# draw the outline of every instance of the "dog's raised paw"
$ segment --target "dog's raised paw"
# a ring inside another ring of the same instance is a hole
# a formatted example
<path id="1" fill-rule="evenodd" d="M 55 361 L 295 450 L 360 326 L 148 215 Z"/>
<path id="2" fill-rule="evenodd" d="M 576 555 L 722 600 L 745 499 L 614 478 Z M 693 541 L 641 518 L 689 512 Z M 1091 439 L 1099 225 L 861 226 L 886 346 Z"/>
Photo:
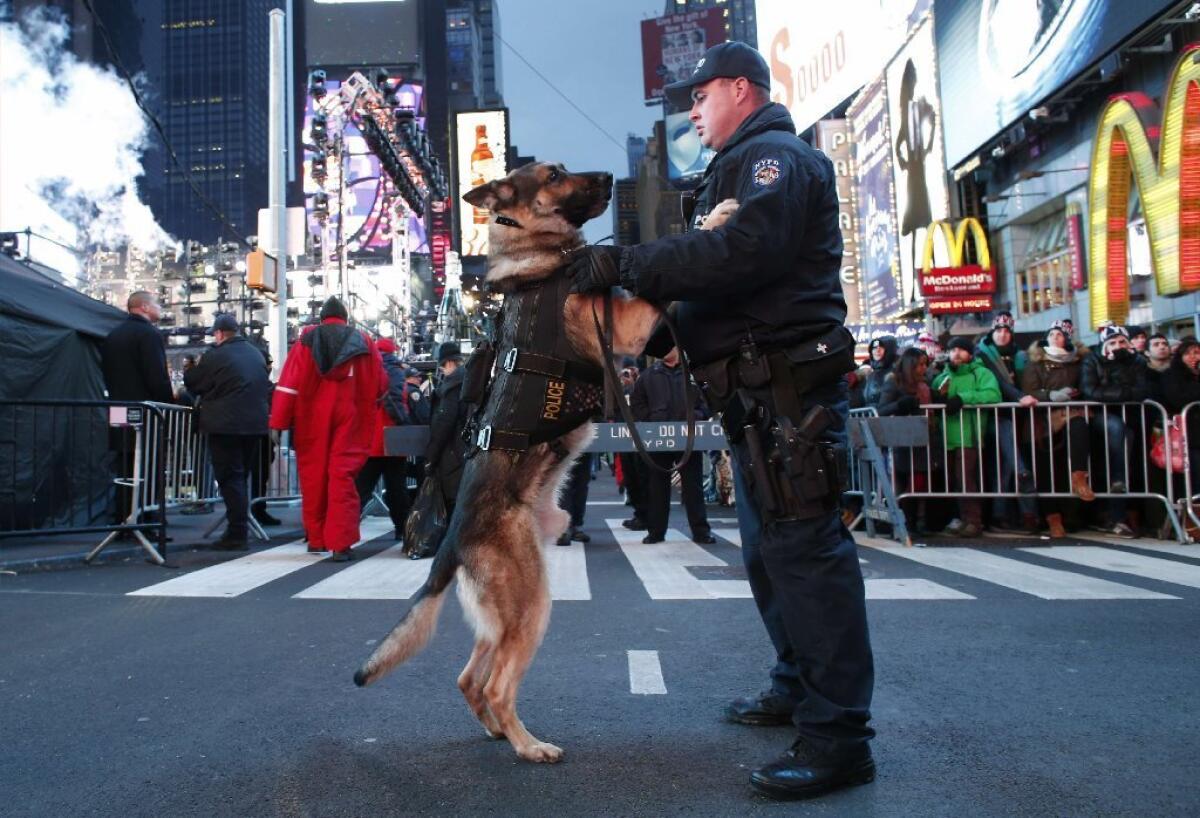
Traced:
<path id="1" fill-rule="evenodd" d="M 562 749 L 552 744 L 544 742 L 538 742 L 518 750 L 518 755 L 525 760 L 537 763 L 557 763 L 562 760 L 564 754 Z"/>

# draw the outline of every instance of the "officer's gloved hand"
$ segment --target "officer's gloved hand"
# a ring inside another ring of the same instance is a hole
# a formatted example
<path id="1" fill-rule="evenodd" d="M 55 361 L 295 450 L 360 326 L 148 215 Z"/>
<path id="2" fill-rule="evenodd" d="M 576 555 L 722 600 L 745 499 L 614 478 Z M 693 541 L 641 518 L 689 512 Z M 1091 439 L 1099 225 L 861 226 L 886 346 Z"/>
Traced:
<path id="1" fill-rule="evenodd" d="M 600 245 L 590 245 L 578 250 L 566 273 L 574 280 L 569 292 L 576 293 L 603 292 L 620 283 L 620 263 L 623 248 L 618 246 Z"/>
<path id="2" fill-rule="evenodd" d="M 964 405 L 962 398 L 958 396 L 953 396 L 946 399 L 946 410 L 948 413 L 955 414 L 959 413 L 962 409 Z"/>

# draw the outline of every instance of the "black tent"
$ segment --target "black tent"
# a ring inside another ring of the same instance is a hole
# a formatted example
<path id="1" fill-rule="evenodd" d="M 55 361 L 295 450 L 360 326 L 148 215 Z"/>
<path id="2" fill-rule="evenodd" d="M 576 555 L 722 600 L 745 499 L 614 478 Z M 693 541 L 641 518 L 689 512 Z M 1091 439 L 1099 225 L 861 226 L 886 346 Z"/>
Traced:
<path id="1" fill-rule="evenodd" d="M 69 288 L 37 268 L 0 254 L 0 531 L 80 527 L 111 520 L 112 475 L 106 412 L 99 407 L 54 406 L 47 402 L 67 400 L 103 401 L 105 397 L 98 344 L 124 317 L 124 313 Z M 42 405 L 14 405 L 10 401 L 43 401 Z"/>

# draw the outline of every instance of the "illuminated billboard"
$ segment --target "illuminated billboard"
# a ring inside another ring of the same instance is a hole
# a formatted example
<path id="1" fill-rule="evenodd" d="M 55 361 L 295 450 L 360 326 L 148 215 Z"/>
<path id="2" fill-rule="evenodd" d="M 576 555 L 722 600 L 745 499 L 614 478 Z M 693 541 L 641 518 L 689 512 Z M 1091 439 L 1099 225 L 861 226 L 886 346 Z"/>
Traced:
<path id="1" fill-rule="evenodd" d="M 664 86 L 689 77 L 708 48 L 726 41 L 726 9 L 716 7 L 708 9 L 679 13 L 642 21 L 641 28 L 645 101 L 650 102 L 661 99 Z"/>
<path id="2" fill-rule="evenodd" d="M 479 185 L 502 178 L 507 174 L 508 121 L 506 109 L 461 112 L 456 114 L 456 149 L 455 158 L 458 183 L 458 203 L 461 256 L 486 256 L 488 252 L 488 210 L 471 206 L 461 197 Z"/>
<path id="3" fill-rule="evenodd" d="M 771 71 L 771 98 L 789 109 L 798 131 L 804 131 L 878 76 L 931 6 L 933 0 L 839 0 L 832 4 L 821 4 L 819 11 L 814 11 L 813 4 L 787 0 L 757 0 L 755 5 L 757 21 L 757 41 Z"/>
<path id="4" fill-rule="evenodd" d="M 949 218 L 949 194 L 946 178 L 941 127 L 942 107 L 939 101 L 934 48 L 933 19 L 927 19 L 887 68 L 886 75 L 895 199 L 899 244 L 901 303 L 907 305 L 917 298 L 915 271 L 920 264 L 918 253 L 925 244 L 926 234 L 931 223 Z"/>
<path id="5" fill-rule="evenodd" d="M 314 152 L 306 149 L 303 170 L 304 193 L 309 216 L 309 233 L 320 233 L 320 225 L 316 217 L 315 195 L 323 192 L 329 195 L 326 208 L 331 223 L 336 225 L 341 209 L 337 198 L 344 182 L 346 222 L 344 229 L 345 245 L 350 253 L 389 255 L 392 239 L 389 208 L 397 196 L 391 181 L 382 174 L 379 161 L 368 149 L 365 138 L 352 123 L 342 131 L 345 147 L 345 158 L 340 166 L 335 156 L 325 156 L 324 183 L 320 184 L 312 177 Z M 423 214 L 411 214 L 408 219 L 408 247 L 410 252 L 425 253 L 429 251 Z M 406 83 L 397 90 L 397 100 L 404 107 L 420 112 L 422 103 L 422 86 Z M 311 127 L 317 103 L 310 95 L 307 103 L 301 139 L 305 145 L 312 146 Z M 328 80 L 325 84 L 328 97 L 338 93 L 340 82 Z M 424 128 L 424 118 L 418 117 L 416 121 L 419 128 Z"/>
<path id="6" fill-rule="evenodd" d="M 854 204 L 854 167 L 851 135 L 849 121 L 843 119 L 824 119 L 815 124 L 815 144 L 833 163 L 839 208 L 839 224 L 843 240 L 843 257 L 840 273 L 842 287 L 848 310 L 846 320 L 847 325 L 857 325 L 863 320 L 859 277 L 857 213 Z"/>
<path id="7" fill-rule="evenodd" d="M 1179 3 L 1175 0 L 1050 0 L 1043 2 L 1003 2 L 999 0 L 937 0 L 935 6 L 938 57 L 941 71 L 941 98 L 947 103 L 945 129 L 946 154 L 951 167 L 959 165 L 994 136 L 1022 118 L 1053 93 L 1083 73 L 1132 33 Z"/>
<path id="8" fill-rule="evenodd" d="M 861 294 L 864 310 L 877 320 L 887 321 L 901 312 L 903 291 L 900 285 L 900 270 L 893 190 L 892 142 L 888 119 L 888 106 L 884 83 L 880 80 L 863 89 L 847 112 L 854 144 L 855 203 L 859 234 L 859 262 L 861 274 Z"/>
<path id="9" fill-rule="evenodd" d="M 309 67 L 367 67 L 418 64 L 421 58 L 418 0 L 305 0 L 305 55 Z"/>
<path id="10" fill-rule="evenodd" d="M 702 175 L 715 152 L 711 149 L 703 147 L 695 128 L 689 119 L 688 111 L 677 113 L 666 113 L 664 117 L 668 179 L 673 182 L 684 182 L 697 179 Z"/>

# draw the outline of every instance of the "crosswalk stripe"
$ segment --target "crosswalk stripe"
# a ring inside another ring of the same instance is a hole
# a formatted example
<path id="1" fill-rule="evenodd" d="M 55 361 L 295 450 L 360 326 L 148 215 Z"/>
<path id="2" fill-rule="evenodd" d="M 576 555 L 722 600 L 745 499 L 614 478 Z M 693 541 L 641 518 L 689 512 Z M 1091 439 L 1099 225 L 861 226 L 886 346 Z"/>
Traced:
<path id="1" fill-rule="evenodd" d="M 203 597 L 235 597 L 325 559 L 328 554 L 307 554 L 304 541 L 296 541 L 205 568 L 130 592 L 131 596 Z M 385 518 L 368 518 L 360 524 L 360 540 L 354 548 L 393 529 L 391 522 Z"/>
<path id="2" fill-rule="evenodd" d="M 1129 574 L 1158 581 L 1200 589 L 1200 566 L 1173 561 L 1095 546 L 1022 547 L 1023 551 L 1106 571 Z"/>
<path id="3" fill-rule="evenodd" d="M 397 544 L 368 559 L 357 562 L 294 595 L 296 599 L 339 599 L 390 600 L 411 598 L 423 584 L 428 576 L 432 560 L 411 560 L 402 553 L 403 544 Z"/>
<path id="4" fill-rule="evenodd" d="M 558 546 L 552 543 L 544 547 L 543 552 L 552 600 L 575 601 L 584 601 L 592 599 L 586 564 L 585 548 L 582 543 L 573 542 L 568 546 Z"/>
<path id="5" fill-rule="evenodd" d="M 713 528 L 712 533 L 716 536 L 720 537 L 731 542 L 738 547 L 742 547 L 742 542 L 740 530 L 736 528 Z"/>
<path id="6" fill-rule="evenodd" d="M 936 568 L 968 576 L 1045 599 L 1058 600 L 1141 599 L 1178 599 L 1172 596 L 1066 571 L 1048 568 L 976 550 L 955 547 L 915 548 L 870 546 L 886 553 Z"/>
<path id="7" fill-rule="evenodd" d="M 661 695 L 667 692 L 657 651 L 651 650 L 627 650 L 631 693 L 642 695 Z"/>
<path id="8" fill-rule="evenodd" d="M 926 579 L 897 579 L 869 578 L 864 581 L 866 598 L 876 600 L 970 600 L 976 597 Z"/>
<path id="9" fill-rule="evenodd" d="M 1190 544 L 1191 545 L 1147 543 L 1125 540 L 1120 545 L 1141 550 L 1200 560 L 1200 545 Z"/>
<path id="10" fill-rule="evenodd" d="M 642 544 L 642 533 L 628 530 L 621 526 L 620 519 L 606 519 L 617 541 L 651 598 L 681 600 L 725 598 L 752 598 L 749 583 L 745 580 L 700 580 L 688 571 L 688 567 L 727 567 L 727 563 L 700 547 L 675 529 L 668 529 L 664 543 Z"/>

